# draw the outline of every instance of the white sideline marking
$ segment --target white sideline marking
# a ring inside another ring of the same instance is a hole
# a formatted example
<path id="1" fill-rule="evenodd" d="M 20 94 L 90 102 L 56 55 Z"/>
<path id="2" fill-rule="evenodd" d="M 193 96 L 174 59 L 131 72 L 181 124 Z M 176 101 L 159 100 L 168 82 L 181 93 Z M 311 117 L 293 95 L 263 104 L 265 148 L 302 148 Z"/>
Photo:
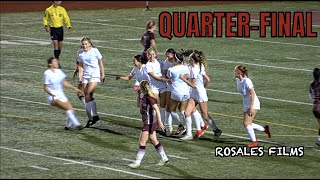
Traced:
<path id="1" fill-rule="evenodd" d="M 37 169 L 46 170 L 50 170 L 47 168 L 45 168 L 37 166 L 29 166 Z"/>
<path id="2" fill-rule="evenodd" d="M 68 159 L 64 158 L 62 158 L 46 155 L 43 154 L 30 152 L 16 149 L 9 148 L 1 146 L 0 147 L 0 148 L 13 151 L 29 154 L 33 155 L 40 156 L 52 159 L 60 160 L 83 165 L 98 168 L 105 169 L 113 171 L 120 172 L 137 176 L 148 178 L 154 179 L 158 179 L 160 178 L 145 175 L 137 173 L 135 173 L 128 171 L 112 168 L 104 166 L 101 166 L 89 164 L 82 162 Z"/>
<path id="3" fill-rule="evenodd" d="M 135 160 L 124 158 L 122 158 L 122 160 L 132 162 L 136 161 Z"/>
<path id="4" fill-rule="evenodd" d="M 111 20 L 105 19 L 97 19 L 98 21 L 102 21 L 109 22 Z"/>
<path id="5" fill-rule="evenodd" d="M 45 103 L 38 102 L 26 100 L 19 99 L 8 97 L 1 96 L 1 98 L 14 100 L 22 102 L 27 102 L 37 104 L 45 105 L 50 106 L 49 104 Z M 141 121 L 141 119 L 135 118 L 124 116 L 111 114 L 100 112 L 97 113 L 100 114 L 107 115 L 111 116 L 134 120 Z M 249 138 L 241 136 L 232 135 L 230 134 L 222 133 L 222 135 L 233 137 L 236 137 L 242 139 L 249 139 Z M 277 142 L 275 142 L 262 140 L 258 139 L 260 140 L 258 141 L 265 142 L 276 144 L 281 144 Z M 74 110 L 76 110 L 85 112 L 85 110 L 83 109 L 74 108 Z M 215 134 L 211 131 L 207 132 L 205 133 L 213 134 Z M 193 130 L 195 130 L 194 128 Z"/>
<path id="6" fill-rule="evenodd" d="M 263 60 L 256 58 L 254 58 L 254 60 L 259 61 L 269 61 L 267 60 Z"/>
<path id="7" fill-rule="evenodd" d="M 10 41 L 5 40 L 1 40 L 0 43 L 2 45 L 26 45 L 28 44 L 21 43 Z"/>
<path id="8" fill-rule="evenodd" d="M 138 38 L 134 39 L 124 39 L 122 40 L 133 41 L 139 41 L 141 39 L 136 39 Z"/>
<path id="9" fill-rule="evenodd" d="M 16 40 L 14 41 L 19 41 L 25 43 L 31 43 L 43 45 L 50 45 L 51 43 L 52 42 L 41 41 L 27 40 Z"/>
<path id="10" fill-rule="evenodd" d="M 93 161 L 80 161 L 83 163 L 91 163 Z M 68 163 L 62 163 L 67 165 L 70 164 L 76 164 L 72 162 L 73 163 L 70 162 L 66 162 Z"/>
<path id="11" fill-rule="evenodd" d="M 180 159 L 188 160 L 188 158 L 181 157 L 179 156 L 171 155 L 167 155 L 167 156 L 175 158 Z"/>
<path id="12" fill-rule="evenodd" d="M 124 18 L 124 19 L 132 21 L 135 21 L 137 19 L 129 18 Z"/>
<path id="13" fill-rule="evenodd" d="M 73 22 L 75 22 L 87 24 L 96 24 L 106 26 L 121 27 L 130 28 L 137 29 L 141 29 L 145 30 L 145 28 L 130 26 L 120 25 L 108 24 L 93 22 L 89 22 L 83 21 L 73 20 Z"/>
<path id="14" fill-rule="evenodd" d="M 312 70 L 305 69 L 289 68 L 285 67 L 273 66 L 268 65 L 256 64 L 252 63 L 240 62 L 232 61 L 217 59 L 212 58 L 208 59 L 210 58 L 206 59 L 212 61 L 217 61 L 222 62 L 234 64 L 244 64 L 256 66 L 265 67 L 280 69 L 290 70 L 301 71 L 312 72 Z"/>
<path id="15" fill-rule="evenodd" d="M 39 74 L 39 72 L 30 71 L 26 71 L 24 72 L 30 73 L 34 73 Z"/>
<path id="16" fill-rule="evenodd" d="M 264 99 L 272 100 L 277 101 L 291 103 L 303 105 L 308 105 L 312 106 L 313 105 L 312 103 L 308 103 L 293 101 L 279 99 L 271 98 L 260 96 L 258 96 L 259 98 Z M 238 95 L 242 95 L 239 93 L 231 92 L 218 90 L 210 89 L 206 89 L 209 91 L 224 93 L 229 94 Z"/>
<path id="17" fill-rule="evenodd" d="M 284 57 L 287 59 L 296 60 L 300 60 L 302 59 L 296 58 L 288 57 Z"/>
<path id="18" fill-rule="evenodd" d="M 245 64 L 256 66 L 266 67 L 271 68 L 281 69 L 299 71 L 303 71 L 312 72 L 312 70 L 303 69 L 291 68 L 282 67 L 274 66 L 264 65 L 260 64 L 248 63 L 232 61 L 216 59 L 208 57 L 207 61 L 208 60 L 217 61 L 229 63 L 238 64 L 240 63 Z M 97 47 L 113 49 L 120 50 L 135 52 L 140 52 L 140 50 L 125 49 L 121 48 L 116 48 L 101 46 L 95 46 Z M 10 35 L 0 34 L 3 36 L 15 37 L 27 39 L 32 39 L 41 40 L 39 39 L 26 37 Z M 79 43 L 65 42 L 63 43 L 71 44 L 75 44 L 79 45 Z M 320 58 L 320 55 L 319 56 Z"/>

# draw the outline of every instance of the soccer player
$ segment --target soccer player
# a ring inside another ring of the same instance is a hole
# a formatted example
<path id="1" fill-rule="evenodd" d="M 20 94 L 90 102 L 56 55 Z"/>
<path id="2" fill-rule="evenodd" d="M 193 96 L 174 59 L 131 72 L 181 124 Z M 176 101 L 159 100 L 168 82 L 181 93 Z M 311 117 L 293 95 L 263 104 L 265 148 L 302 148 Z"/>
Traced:
<path id="1" fill-rule="evenodd" d="M 140 106 L 139 99 L 141 91 L 140 90 L 140 85 L 142 73 L 143 69 L 144 71 L 145 64 L 142 64 L 142 56 L 143 55 L 139 54 L 135 56 L 134 55 L 133 62 L 134 66 L 135 66 L 127 76 L 116 76 L 116 80 L 130 80 L 134 77 L 136 78 L 136 82 L 133 88 L 133 90 L 137 91 L 137 107 L 139 107 Z"/>
<path id="2" fill-rule="evenodd" d="M 191 122 L 191 114 L 194 110 L 197 105 L 199 104 L 200 109 L 202 116 L 209 124 L 213 130 L 214 134 L 213 142 L 214 140 L 215 142 L 222 133 L 222 132 L 216 125 L 213 118 L 209 116 L 208 111 L 208 99 L 207 92 L 205 88 L 210 80 L 210 79 L 206 74 L 205 70 L 206 64 L 206 59 L 204 54 L 202 51 L 192 50 L 185 50 L 181 53 L 185 56 L 189 57 L 190 78 L 189 76 L 190 81 L 185 78 L 185 77 L 181 75 L 180 78 L 185 82 L 191 87 L 190 98 L 188 101 L 187 106 L 185 112 L 186 121 Z M 204 131 L 207 127 L 203 124 L 201 125 L 201 118 L 195 118 L 196 126 L 197 132 L 196 130 L 195 139 L 203 135 Z M 186 123 L 188 125 L 186 129 L 187 129 L 187 135 L 191 135 L 192 131 L 191 123 Z"/>
<path id="3" fill-rule="evenodd" d="M 177 115 L 176 110 L 179 104 L 179 110 L 181 114 L 184 119 L 187 126 L 188 126 L 189 121 L 188 123 L 185 119 L 184 112 L 186 108 L 188 100 L 190 97 L 189 88 L 187 84 L 182 80 L 178 76 L 183 75 L 187 78 L 189 77 L 190 73 L 189 68 L 185 65 L 183 63 L 183 56 L 179 53 L 175 53 L 173 62 L 173 67 L 168 68 L 167 77 L 171 79 L 172 85 L 171 97 L 170 102 L 169 111 L 168 111 L 172 117 L 176 122 L 179 122 L 178 127 L 178 131 L 177 129 L 176 135 L 182 135 L 186 130 L 184 126 L 180 122 L 178 114 Z M 185 140 L 192 139 L 192 134 L 187 134 L 187 136 L 182 137 L 182 140 Z M 170 127 L 172 126 L 169 121 L 168 122 L 168 126 Z"/>
<path id="4" fill-rule="evenodd" d="M 315 143 L 320 146 L 320 69 L 318 68 L 314 68 L 313 73 L 314 80 L 310 82 L 309 89 L 310 96 L 313 104 L 313 108 L 312 110 L 314 115 L 318 122 L 319 127 L 319 131 L 318 133 L 319 137 L 317 138 Z"/>
<path id="5" fill-rule="evenodd" d="M 96 123 L 100 119 L 97 113 L 96 102 L 94 101 L 93 94 L 95 89 L 100 82 L 104 83 L 105 78 L 103 58 L 99 50 L 92 45 L 91 39 L 87 37 L 83 37 L 81 41 L 82 45 L 82 49 L 78 51 L 79 72 L 79 82 L 83 82 L 82 83 L 84 87 L 85 99 L 85 105 L 88 121 L 85 127 L 89 127 Z"/>
<path id="6" fill-rule="evenodd" d="M 142 34 L 140 41 L 141 44 L 143 48 L 142 57 L 142 63 L 145 64 L 146 64 L 148 60 L 147 51 L 150 47 L 154 48 L 155 50 L 156 44 L 154 32 L 156 28 L 156 24 L 154 20 L 148 20 L 147 23 L 146 27 L 146 31 Z"/>
<path id="7" fill-rule="evenodd" d="M 57 107 L 64 110 L 67 114 L 67 118 L 65 126 L 65 130 L 68 130 L 73 127 L 75 129 L 82 129 L 81 123 L 79 122 L 74 113 L 73 108 L 71 104 L 65 94 L 63 90 L 63 86 L 65 86 L 77 92 L 78 93 L 84 93 L 79 89 L 77 88 L 72 86 L 69 82 L 65 80 L 66 74 L 60 69 L 58 69 L 58 60 L 55 58 L 51 57 L 47 60 L 48 68 L 44 73 L 44 82 L 43 89 L 47 94 L 47 99 L 49 104 Z"/>
<path id="8" fill-rule="evenodd" d="M 267 134 L 270 139 L 271 135 L 271 134 L 268 126 L 263 127 L 260 125 L 253 123 L 253 120 L 256 115 L 256 114 L 260 108 L 260 102 L 255 92 L 253 84 L 251 80 L 248 76 L 248 71 L 245 66 L 241 65 L 239 65 L 235 67 L 234 72 L 236 79 L 237 88 L 238 92 L 242 95 L 243 103 L 243 125 L 244 125 L 249 136 L 252 142 L 246 146 L 251 147 L 253 147 L 258 146 L 258 142 L 256 138 L 254 130 L 263 131 Z"/>
<path id="9" fill-rule="evenodd" d="M 136 156 L 136 160 L 132 163 L 128 165 L 132 168 L 136 168 L 140 167 L 141 162 L 146 152 L 146 143 L 150 137 L 151 142 L 154 146 L 159 155 L 160 155 L 161 159 L 157 165 L 163 165 L 168 164 L 169 160 L 165 152 L 163 147 L 157 139 L 156 130 L 158 127 L 162 129 L 164 129 L 165 128 L 161 120 L 160 110 L 159 109 L 155 95 L 152 92 L 150 88 L 149 82 L 145 80 L 143 80 L 140 84 L 141 93 L 140 106 L 140 112 L 142 116 L 142 121 L 143 125 L 141 131 L 139 141 L 139 148 Z M 156 115 L 153 114 L 156 112 Z M 154 117 L 156 116 L 156 120 Z"/>
<path id="10" fill-rule="evenodd" d="M 69 32 L 71 28 L 71 24 L 70 19 L 65 8 L 61 6 L 61 1 L 53 1 L 53 3 L 50 7 L 45 10 L 45 14 L 43 18 L 43 24 L 45 28 L 46 32 L 50 32 L 50 36 L 53 43 L 54 51 L 54 57 L 59 60 L 59 58 L 63 44 L 64 34 L 63 26 L 64 26 L 63 22 L 65 23 L 68 29 Z M 60 63 L 59 66 L 60 68 Z"/>

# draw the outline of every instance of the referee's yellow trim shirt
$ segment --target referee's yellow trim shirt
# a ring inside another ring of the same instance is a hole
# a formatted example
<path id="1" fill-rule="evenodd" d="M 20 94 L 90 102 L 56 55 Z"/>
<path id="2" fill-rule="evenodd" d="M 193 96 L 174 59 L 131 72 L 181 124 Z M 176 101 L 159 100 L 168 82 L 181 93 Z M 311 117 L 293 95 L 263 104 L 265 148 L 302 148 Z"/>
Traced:
<path id="1" fill-rule="evenodd" d="M 43 19 L 43 24 L 44 26 L 48 26 L 58 28 L 63 26 L 63 20 L 67 26 L 67 28 L 71 28 L 71 24 L 70 19 L 65 9 L 65 8 L 60 6 L 54 7 L 54 5 L 51 5 L 50 7 L 46 9 L 44 18 Z"/>

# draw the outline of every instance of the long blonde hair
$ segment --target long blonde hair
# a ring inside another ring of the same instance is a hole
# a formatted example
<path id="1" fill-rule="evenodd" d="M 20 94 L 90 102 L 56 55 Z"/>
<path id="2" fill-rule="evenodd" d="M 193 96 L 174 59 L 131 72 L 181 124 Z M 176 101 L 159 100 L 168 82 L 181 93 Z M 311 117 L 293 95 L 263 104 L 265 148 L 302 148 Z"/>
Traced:
<path id="1" fill-rule="evenodd" d="M 149 82 L 145 80 L 144 80 L 140 82 L 140 89 L 144 92 L 145 92 L 150 96 L 156 99 L 155 95 L 153 94 L 150 88 Z"/>

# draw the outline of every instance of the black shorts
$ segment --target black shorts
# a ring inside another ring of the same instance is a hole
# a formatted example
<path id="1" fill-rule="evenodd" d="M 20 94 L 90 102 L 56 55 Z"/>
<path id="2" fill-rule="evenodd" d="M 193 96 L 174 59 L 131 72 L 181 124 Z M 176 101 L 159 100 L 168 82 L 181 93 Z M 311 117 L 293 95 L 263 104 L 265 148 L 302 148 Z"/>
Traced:
<path id="1" fill-rule="evenodd" d="M 50 32 L 51 40 L 54 40 L 63 41 L 63 33 L 64 35 L 63 27 L 56 28 L 52 27 L 50 27 Z"/>
<path id="2" fill-rule="evenodd" d="M 312 108 L 314 116 L 318 119 L 320 119 L 320 104 L 313 104 L 313 110 Z"/>

